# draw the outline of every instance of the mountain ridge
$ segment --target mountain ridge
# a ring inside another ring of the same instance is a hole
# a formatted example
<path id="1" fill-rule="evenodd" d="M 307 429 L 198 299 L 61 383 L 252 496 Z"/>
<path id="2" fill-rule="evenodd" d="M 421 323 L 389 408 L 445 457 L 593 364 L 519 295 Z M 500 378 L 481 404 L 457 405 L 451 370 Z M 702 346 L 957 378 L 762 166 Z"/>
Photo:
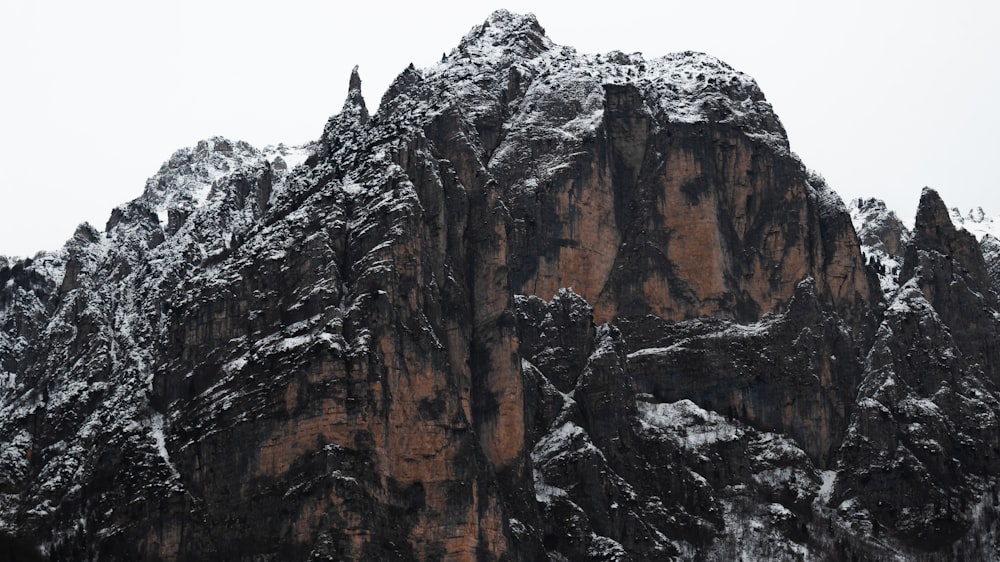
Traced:
<path id="1" fill-rule="evenodd" d="M 552 43 L 534 17 L 497 11 L 430 70 L 404 69 L 375 113 L 368 114 L 355 68 L 344 105 L 309 148 L 261 150 L 217 137 L 175 153 L 138 198 L 115 209 L 104 233 L 84 224 L 62 251 L 0 266 L 0 435 L 0 532 L 39 547 L 49 559 L 488 559 L 733 559 L 738 555 L 782 559 L 995 557 L 996 506 L 975 498 L 996 496 L 998 332 L 997 305 L 979 243 L 955 228 L 939 195 L 925 190 L 912 238 L 896 224 L 856 232 L 848 206 L 789 151 L 783 128 L 753 80 L 705 54 L 683 53 L 647 61 L 634 54 L 581 55 Z M 890 287 L 861 245 L 901 259 Z"/>

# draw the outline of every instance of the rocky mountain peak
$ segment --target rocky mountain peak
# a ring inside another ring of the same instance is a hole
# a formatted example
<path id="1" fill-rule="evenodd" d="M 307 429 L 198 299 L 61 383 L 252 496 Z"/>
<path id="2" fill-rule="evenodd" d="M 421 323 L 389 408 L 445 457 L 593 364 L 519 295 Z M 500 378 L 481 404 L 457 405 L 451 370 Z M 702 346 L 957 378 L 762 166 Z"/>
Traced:
<path id="1" fill-rule="evenodd" d="M 883 295 L 890 297 L 899 287 L 898 278 L 903 260 L 905 246 L 911 237 L 911 233 L 893 211 L 888 209 L 883 200 L 872 198 L 859 198 L 849 201 L 848 209 L 868 267 L 873 271 L 878 278 Z"/>
<path id="2" fill-rule="evenodd" d="M 907 246 L 900 280 L 904 282 L 912 277 L 955 337 L 956 344 L 996 382 L 1000 382 L 1000 317 L 997 313 L 998 304 L 979 242 L 971 233 L 952 224 L 948 209 L 936 191 L 925 187 L 918 207 L 913 239 Z"/>
<path id="3" fill-rule="evenodd" d="M 217 136 L 209 139 L 201 140 L 193 147 L 188 147 L 177 150 L 147 182 L 143 198 L 154 206 L 173 203 L 178 205 L 195 206 L 205 201 L 209 194 L 212 184 L 220 177 L 234 170 L 240 162 L 260 157 L 259 151 L 245 141 L 232 141 L 223 137 Z"/>
<path id="4" fill-rule="evenodd" d="M 361 79 L 359 73 L 359 67 L 355 66 L 352 71 L 349 82 L 349 86 L 348 95 L 343 107 L 342 113 L 355 116 L 362 125 L 367 122 L 369 118 L 369 114 L 362 94 L 361 83 Z"/>
<path id="5" fill-rule="evenodd" d="M 860 198 L 850 200 L 848 207 L 850 213 L 861 244 L 875 250 L 880 250 L 890 255 L 901 256 L 903 252 L 903 247 L 910 236 L 910 232 L 893 210 L 888 209 L 884 201 L 874 198 Z"/>
<path id="6" fill-rule="evenodd" d="M 975 236 L 963 229 L 957 229 L 952 222 L 949 210 L 940 196 L 934 189 L 923 188 L 915 220 L 913 250 L 907 249 L 907 259 L 904 265 L 904 275 L 908 275 L 920 260 L 918 257 L 920 252 L 935 252 L 958 263 L 971 277 L 975 290 L 982 290 L 990 286 L 983 257 Z"/>
<path id="7" fill-rule="evenodd" d="M 110 233 L 121 224 L 142 223 L 146 229 L 157 230 L 161 228 L 169 232 L 175 232 L 187 216 L 207 203 L 213 195 L 228 186 L 230 178 L 237 172 L 250 166 L 266 164 L 268 157 L 245 141 L 233 141 L 224 137 L 218 136 L 199 141 L 195 146 L 177 150 L 146 183 L 143 194 L 139 198 L 114 208 L 104 230 Z M 270 155 L 270 159 L 276 158 L 281 150 L 288 151 L 282 147 Z"/>
<path id="8" fill-rule="evenodd" d="M 147 233 L 143 236 L 151 246 L 158 245 L 163 239 L 176 233 L 196 212 L 214 214 L 214 219 L 225 222 L 244 211 L 252 215 L 260 212 L 268 205 L 272 193 L 280 189 L 292 168 L 304 162 L 312 150 L 310 145 L 297 147 L 280 144 L 259 149 L 243 141 L 234 141 L 217 136 L 199 141 L 195 146 L 178 149 L 147 182 L 143 195 L 113 209 L 105 227 L 108 238 L 115 236 L 115 232 L 124 225 L 132 225 Z"/>
<path id="9" fill-rule="evenodd" d="M 922 191 L 916 214 L 914 232 L 917 236 L 932 239 L 943 238 L 949 238 L 953 235 L 955 230 L 949 210 L 936 190 L 926 187 Z"/>
<path id="10" fill-rule="evenodd" d="M 475 27 L 465 35 L 452 55 L 462 57 L 502 57 L 506 55 L 515 55 L 520 57 L 531 58 L 553 47 L 551 40 L 546 36 L 545 31 L 533 14 L 517 14 L 501 9 L 492 13 L 482 24 Z"/>
<path id="11" fill-rule="evenodd" d="M 421 74 L 424 89 L 447 92 L 448 100 L 460 106 L 479 128 L 488 127 L 490 136 L 500 134 L 504 126 L 512 134 L 523 132 L 536 136 L 551 135 L 554 139 L 587 137 L 600 124 L 606 88 L 623 88 L 641 93 L 643 111 L 667 121 L 687 123 L 728 123 L 786 153 L 789 147 L 783 127 L 754 79 L 709 54 L 688 51 L 647 59 L 641 54 L 616 51 L 600 54 L 584 54 L 552 42 L 532 14 L 520 15 L 501 10 L 473 29 L 447 57 Z M 395 107 L 388 95 L 383 101 L 383 107 Z M 431 113 L 442 110 L 432 103 Z M 398 85 L 392 86 L 393 94 L 399 94 Z M 487 148 L 494 144 L 487 139 Z"/>

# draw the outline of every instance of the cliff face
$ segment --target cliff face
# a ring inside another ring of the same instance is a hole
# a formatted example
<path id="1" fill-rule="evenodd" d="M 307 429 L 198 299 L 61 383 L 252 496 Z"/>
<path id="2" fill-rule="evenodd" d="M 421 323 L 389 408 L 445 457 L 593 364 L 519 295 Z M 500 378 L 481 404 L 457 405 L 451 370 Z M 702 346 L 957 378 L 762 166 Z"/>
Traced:
<path id="1" fill-rule="evenodd" d="M 870 514 L 875 525 L 889 530 L 924 549 L 939 550 L 965 542 L 952 550 L 961 554 L 972 536 L 996 533 L 974 514 L 987 501 L 998 452 L 998 448 L 997 339 L 1000 334 L 996 297 L 992 291 L 977 241 L 970 233 L 955 228 L 939 195 L 925 188 L 919 204 L 913 236 L 906 246 L 901 278 L 902 286 L 892 298 L 864 364 L 864 378 L 858 390 L 857 409 L 841 448 L 842 480 L 837 481 L 837 493 L 845 512 Z"/>
<path id="2" fill-rule="evenodd" d="M 994 292 L 1000 294 L 1000 240 L 991 235 L 986 235 L 980 242 L 981 249 L 991 283 Z"/>
<path id="3" fill-rule="evenodd" d="M 470 140 L 482 153 L 484 164 L 511 208 L 511 279 L 517 292 L 547 298 L 568 285 L 593 304 L 598 321 L 650 313 L 673 321 L 708 315 L 751 321 L 788 303 L 797 283 L 806 276 L 814 277 L 823 299 L 858 317 L 870 293 L 851 224 L 841 219 L 842 205 L 789 154 L 783 128 L 753 80 L 707 55 L 687 52 L 647 61 L 634 54 L 583 55 L 551 44 L 534 22 L 498 21 L 469 33 L 458 51 L 424 78 L 427 89 L 442 90 L 441 81 L 457 82 L 452 100 L 479 138 Z"/>
<path id="4" fill-rule="evenodd" d="M 996 489 L 997 308 L 979 246 L 957 233 L 935 196 L 925 194 L 915 232 L 895 287 L 879 286 L 879 269 L 864 257 L 845 205 L 790 153 L 782 126 L 752 79 L 705 54 L 683 53 L 652 60 L 620 53 L 584 55 L 552 43 L 534 18 L 500 11 L 472 30 L 436 67 L 402 71 L 375 113 L 368 112 L 355 71 L 345 104 L 312 146 L 262 150 L 217 137 L 176 153 L 150 181 L 141 197 L 114 210 L 104 232 L 83 224 L 62 251 L 0 266 L 0 539 L 55 560 L 343 560 L 707 559 L 860 557 L 990 555 L 995 506 L 975 499 Z"/>

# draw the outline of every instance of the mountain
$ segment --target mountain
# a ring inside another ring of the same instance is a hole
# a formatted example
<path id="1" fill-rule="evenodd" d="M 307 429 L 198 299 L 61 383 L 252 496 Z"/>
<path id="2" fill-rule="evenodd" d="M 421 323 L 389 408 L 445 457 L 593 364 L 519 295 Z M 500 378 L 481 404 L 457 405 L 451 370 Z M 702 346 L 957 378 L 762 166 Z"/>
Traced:
<path id="1" fill-rule="evenodd" d="M 956 226 L 973 234 L 980 242 L 981 250 L 985 259 L 993 290 L 1000 293 L 1000 221 L 996 217 L 988 216 L 980 206 L 963 215 L 957 208 L 951 207 L 950 214 L 953 222 Z"/>
<path id="2" fill-rule="evenodd" d="M 552 43 L 534 17 L 497 11 L 432 68 L 403 70 L 373 113 L 367 109 L 357 68 L 349 79 L 347 100 L 313 144 L 263 149 L 217 137 L 173 154 L 137 199 L 115 208 L 104 230 L 82 224 L 62 250 L 0 265 L 0 552 L 58 560 L 737 560 L 934 560 L 998 558 L 1000 316 L 992 273 L 979 240 L 955 226 L 938 193 L 924 190 L 912 232 L 875 200 L 847 205 L 792 153 L 780 122 L 753 79 L 708 55 L 688 52 L 650 60 L 617 52 L 592 56 Z"/>
<path id="3" fill-rule="evenodd" d="M 963 215 L 958 208 L 952 207 L 949 211 L 953 223 L 958 227 L 967 230 L 981 240 L 987 235 L 997 238 L 1000 237 L 1000 221 L 996 217 L 988 216 L 980 206 Z"/>

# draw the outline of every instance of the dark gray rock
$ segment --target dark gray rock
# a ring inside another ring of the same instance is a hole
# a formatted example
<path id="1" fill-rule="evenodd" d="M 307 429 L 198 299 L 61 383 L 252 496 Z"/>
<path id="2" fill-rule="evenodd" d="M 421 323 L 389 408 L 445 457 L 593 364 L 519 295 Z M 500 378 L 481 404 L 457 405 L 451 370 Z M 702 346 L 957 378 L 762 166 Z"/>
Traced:
<path id="1" fill-rule="evenodd" d="M 983 255 L 991 287 L 995 294 L 1000 294 L 1000 240 L 991 235 L 986 234 L 980 242 L 980 249 Z"/>

